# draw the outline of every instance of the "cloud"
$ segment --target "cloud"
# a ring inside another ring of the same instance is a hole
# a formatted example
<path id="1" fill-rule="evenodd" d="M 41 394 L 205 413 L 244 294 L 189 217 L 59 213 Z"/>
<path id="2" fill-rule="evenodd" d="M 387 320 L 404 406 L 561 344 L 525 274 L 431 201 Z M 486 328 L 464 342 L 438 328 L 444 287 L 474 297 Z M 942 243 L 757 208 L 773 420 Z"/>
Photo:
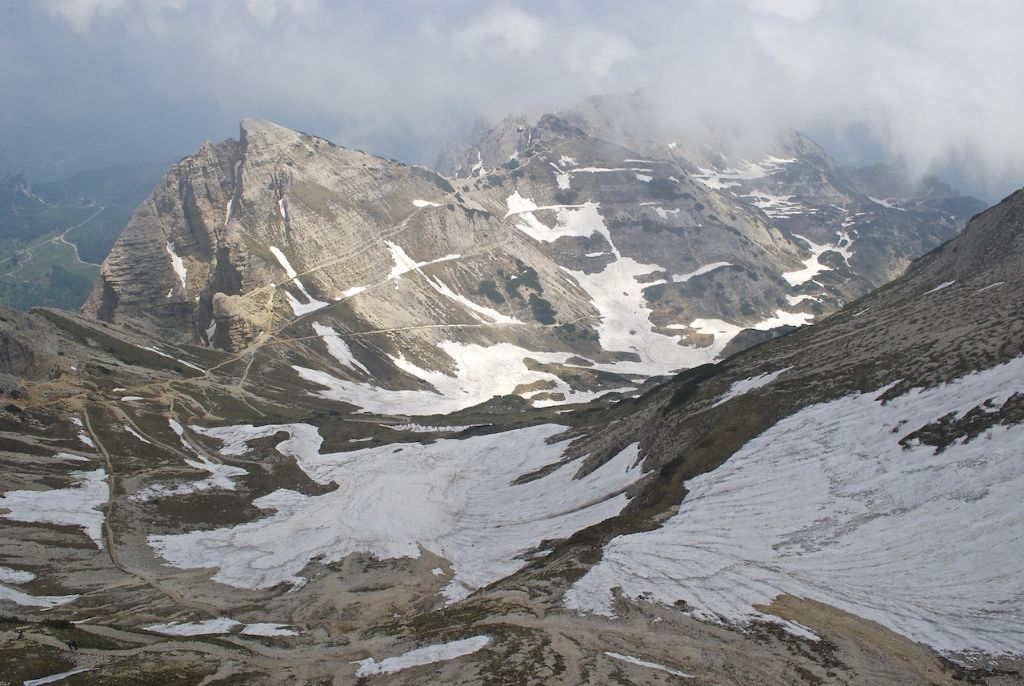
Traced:
<path id="1" fill-rule="evenodd" d="M 544 39 L 544 27 L 537 18 L 515 7 L 494 9 L 472 19 L 462 28 L 455 32 L 455 41 L 463 51 L 479 57 L 486 57 L 489 52 L 499 51 L 524 54 L 536 52 Z"/>
<path id="2" fill-rule="evenodd" d="M 0 105 L 0 123 L 15 126 L 0 135 L 0 166 L 14 164 L 30 139 L 66 136 L 62 160 L 85 155 L 82 140 L 144 160 L 160 144 L 185 154 L 203 138 L 226 138 L 231 122 L 247 115 L 264 116 L 375 152 L 430 163 L 439 143 L 469 128 L 479 118 L 494 121 L 506 115 L 561 108 L 594 93 L 645 90 L 652 95 L 664 126 L 694 132 L 709 128 L 756 142 L 792 126 L 841 143 L 853 130 L 916 173 L 958 165 L 971 173 L 970 182 L 990 197 L 1024 181 L 1024 92 L 1020 88 L 1019 65 L 1024 63 L 1024 42 L 1016 35 L 1024 22 L 1024 2 L 992 0 L 938 6 L 931 0 L 748 0 L 744 2 L 624 3 L 602 0 L 521 1 L 487 5 L 461 0 L 363 3 L 347 0 L 44 0 L 40 6 L 13 4 L 14 20 L 0 25 L 0 89 L 8 95 Z"/>

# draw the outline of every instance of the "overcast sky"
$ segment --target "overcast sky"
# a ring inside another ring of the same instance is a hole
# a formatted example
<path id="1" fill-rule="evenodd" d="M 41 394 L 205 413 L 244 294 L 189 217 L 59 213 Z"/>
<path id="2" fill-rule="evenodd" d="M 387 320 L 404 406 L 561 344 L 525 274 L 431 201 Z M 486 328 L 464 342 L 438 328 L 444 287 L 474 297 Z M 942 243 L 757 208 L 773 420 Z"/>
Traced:
<path id="1" fill-rule="evenodd" d="M 1024 184 L 1024 3 L 1020 0 L 711 0 L 644 1 L 550 0 L 538 2 L 259 0 L 0 0 L 0 171 L 24 171 L 37 180 L 118 162 L 162 161 L 186 155 L 204 141 L 233 137 L 242 116 L 262 117 L 380 155 L 433 164 L 440 142 L 464 135 L 479 118 L 493 123 L 505 115 L 562 107 L 591 94 L 645 89 L 656 97 L 666 124 L 689 131 L 709 122 L 763 138 L 789 126 L 811 133 L 839 157 L 869 161 L 885 154 L 918 174 L 936 170 L 991 201 Z"/>

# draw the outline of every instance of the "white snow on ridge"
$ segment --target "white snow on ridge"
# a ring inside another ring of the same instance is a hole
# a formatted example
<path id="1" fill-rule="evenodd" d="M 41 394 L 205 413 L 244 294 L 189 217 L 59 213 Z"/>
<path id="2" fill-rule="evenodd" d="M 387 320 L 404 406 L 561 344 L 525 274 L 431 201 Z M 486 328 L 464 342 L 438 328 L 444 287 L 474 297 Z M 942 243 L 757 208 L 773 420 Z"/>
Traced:
<path id="1" fill-rule="evenodd" d="M 716 407 L 732 399 L 745 394 L 750 391 L 763 387 L 771 383 L 782 374 L 793 367 L 787 367 L 776 371 L 741 380 L 734 382 L 725 394 L 711 406 Z"/>
<path id="2" fill-rule="evenodd" d="M 682 275 L 676 274 L 672 274 L 672 281 L 678 283 L 686 282 L 695 277 L 705 274 L 723 267 L 732 266 L 732 263 L 726 262 L 715 262 L 704 266 L 703 266 L 691 272 Z"/>
<path id="3" fill-rule="evenodd" d="M 515 485 L 516 478 L 561 460 L 566 443 L 548 444 L 548 440 L 564 431 L 563 426 L 545 425 L 460 440 L 442 439 L 428 445 L 412 444 L 387 445 L 339 453 L 319 453 L 323 441 L 315 427 L 304 424 L 211 428 L 204 433 L 225 440 L 223 454 L 237 454 L 247 441 L 285 431 L 291 436 L 276 447 L 281 454 L 295 458 L 298 467 L 319 484 L 337 483 L 339 489 L 320 496 L 308 496 L 282 488 L 253 502 L 269 514 L 263 519 L 232 527 L 149 537 L 150 544 L 173 566 L 185 568 L 217 568 L 213 580 L 243 588 L 263 589 L 282 583 L 304 584 L 300 575 L 314 556 L 330 564 L 358 551 L 382 558 L 418 557 L 424 548 L 449 561 L 454 577 L 443 592 L 448 601 L 459 600 L 472 591 L 515 572 L 523 564 L 522 555 L 546 539 L 558 539 L 619 513 L 628 500 L 622 491 L 641 477 L 636 443 L 582 479 L 574 479 L 580 460 L 564 465 L 541 478 Z"/>
<path id="4" fill-rule="evenodd" d="M 361 677 L 392 673 L 409 668 L 453 659 L 474 653 L 485 647 L 491 640 L 486 634 L 443 644 L 432 645 L 410 651 L 401 655 L 377 661 L 371 657 L 353 663 L 359 665 L 355 675 Z"/>
<path id="5" fill-rule="evenodd" d="M 612 613 L 611 587 L 621 587 L 627 597 L 645 596 L 667 605 L 683 598 L 697 617 L 712 621 L 779 620 L 752 609 L 784 593 L 814 599 L 876 622 L 942 652 L 976 651 L 1019 654 L 1024 653 L 1024 576 L 1020 572 L 1024 540 L 1015 524 L 1024 520 L 1024 462 L 1020 458 L 1024 425 L 994 426 L 966 444 L 960 439 L 938 454 L 930 445 L 899 446 L 899 438 L 949 413 L 963 413 L 989 399 L 999 405 L 1024 388 L 1024 357 L 931 389 L 914 389 L 883 405 L 874 394 L 855 394 L 802 409 L 749 442 L 718 469 L 688 481 L 680 511 L 659 530 L 613 538 L 599 563 L 566 594 L 569 607 L 606 614 Z"/>
<path id="6" fill-rule="evenodd" d="M 16 521 L 42 523 L 55 525 L 80 527 L 100 549 L 104 548 L 102 533 L 104 512 L 98 508 L 106 504 L 109 496 L 106 471 L 101 468 L 93 471 L 75 471 L 70 474 L 76 481 L 71 487 L 51 490 L 21 490 L 9 491 L 0 496 L 0 507 L 9 510 L 0 517 Z"/>
<path id="7" fill-rule="evenodd" d="M 176 254 L 173 241 L 167 241 L 165 245 L 166 250 L 170 256 L 172 267 L 180 282 L 182 289 L 186 287 L 187 270 L 181 257 Z"/>

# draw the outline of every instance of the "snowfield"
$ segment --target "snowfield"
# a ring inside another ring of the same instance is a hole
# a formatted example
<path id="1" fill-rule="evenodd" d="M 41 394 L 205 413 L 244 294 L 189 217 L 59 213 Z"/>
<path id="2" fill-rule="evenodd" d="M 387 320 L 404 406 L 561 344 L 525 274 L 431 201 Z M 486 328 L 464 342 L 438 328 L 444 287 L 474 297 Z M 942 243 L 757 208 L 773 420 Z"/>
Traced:
<path id="1" fill-rule="evenodd" d="M 966 444 L 960 439 L 941 452 L 922 444 L 900 447 L 900 438 L 952 412 L 961 415 L 990 399 L 998 406 L 1024 387 L 1024 357 L 934 388 L 913 390 L 882 405 L 876 393 L 851 395 L 802 409 L 751 440 L 719 468 L 685 483 L 689 492 L 677 513 L 658 530 L 619 537 L 609 542 L 601 562 L 570 589 L 565 602 L 571 609 L 613 615 L 612 587 L 620 587 L 628 598 L 642 596 L 669 605 L 683 598 L 694 616 L 711 621 L 779 620 L 752 609 L 783 594 L 812 598 L 876 622 L 942 652 L 1024 653 L 1024 505 L 1020 495 L 1024 490 L 1024 425 L 994 426 Z"/>
<path id="2" fill-rule="evenodd" d="M 16 521 L 42 523 L 63 526 L 80 527 L 99 548 L 103 549 L 103 538 L 102 533 L 104 514 L 99 508 L 107 502 L 109 494 L 105 470 L 98 469 L 93 471 L 78 471 L 70 472 L 76 483 L 68 488 L 48 490 L 22 490 L 10 491 L 0 496 L 0 508 L 7 509 L 0 517 Z"/>
<path id="3" fill-rule="evenodd" d="M 442 592 L 449 601 L 459 600 L 472 591 L 511 574 L 523 564 L 523 556 L 546 539 L 558 539 L 617 514 L 628 501 L 623 491 L 641 477 L 637 443 L 583 478 L 575 479 L 579 459 L 562 466 L 541 478 L 515 485 L 519 477 L 561 460 L 566 443 L 548 443 L 566 428 L 548 424 L 462 440 L 439 440 L 429 445 L 409 444 L 388 445 L 339 453 L 320 453 L 322 440 L 316 428 L 305 424 L 224 427 L 200 430 L 206 435 L 223 441 L 222 455 L 244 454 L 247 441 L 284 432 L 290 436 L 276 447 L 281 454 L 294 458 L 298 466 L 318 484 L 337 484 L 337 490 L 320 496 L 309 496 L 281 488 L 253 502 L 269 514 L 263 519 L 232 527 L 150 537 L 150 543 L 173 567 L 217 569 L 212 579 L 235 587 L 262 589 L 285 583 L 300 585 L 306 580 L 300 575 L 314 556 L 329 564 L 357 551 L 381 558 L 419 557 L 424 548 L 451 562 L 454 577 Z"/>

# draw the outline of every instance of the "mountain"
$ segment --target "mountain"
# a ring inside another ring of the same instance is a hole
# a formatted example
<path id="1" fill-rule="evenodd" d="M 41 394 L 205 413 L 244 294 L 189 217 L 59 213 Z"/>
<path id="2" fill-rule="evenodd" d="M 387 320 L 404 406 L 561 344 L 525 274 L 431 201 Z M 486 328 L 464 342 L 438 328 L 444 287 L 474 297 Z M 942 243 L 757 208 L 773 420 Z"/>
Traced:
<path id="1" fill-rule="evenodd" d="M 261 120 L 243 120 L 238 139 L 208 145 L 175 165 L 136 213 L 104 262 L 100 279 L 82 310 L 87 317 L 134 326 L 153 338 L 247 354 L 253 369 L 369 412 L 407 414 L 464 409 L 501 395 L 517 395 L 535 406 L 586 401 L 607 392 L 633 392 L 650 378 L 711 362 L 724 353 L 816 319 L 895 276 L 913 258 L 954 235 L 974 205 L 940 189 L 892 202 L 866 197 L 814 144 L 795 135 L 785 155 L 702 167 L 665 146 L 657 157 L 587 132 L 580 117 L 550 115 L 508 121 L 482 135 L 451 178 L 341 147 Z"/>
<path id="2" fill-rule="evenodd" d="M 204 148 L 210 166 L 171 173 L 190 182 L 177 195 L 159 192 L 138 213 L 119 245 L 137 243 L 140 257 L 155 239 L 167 265 L 153 257 L 149 268 L 175 274 L 171 252 L 181 258 L 185 294 L 167 300 L 202 299 L 217 270 L 203 271 L 188 234 L 161 235 L 156 198 L 175 197 L 189 208 L 237 198 L 250 246 L 239 282 L 257 283 L 259 270 L 284 288 L 266 286 L 277 327 L 234 351 L 186 341 L 192 329 L 177 330 L 163 314 L 119 309 L 147 291 L 111 285 L 136 298 L 111 301 L 112 323 L 58 310 L 0 311 L 0 600 L 6 677 L 19 682 L 88 668 L 90 683 L 1020 683 L 1024 647 L 1020 597 L 1024 190 L 970 221 L 963 233 L 912 264 L 904 275 L 811 325 L 716 362 L 689 368 L 660 385 L 596 399 L 585 405 L 531 407 L 521 396 L 465 407 L 448 376 L 424 374 L 439 392 L 413 387 L 383 389 L 388 371 L 361 341 L 365 336 L 343 336 L 324 272 L 300 263 L 343 249 L 327 241 L 315 252 L 300 240 L 279 249 L 296 276 L 270 250 L 307 211 L 302 190 L 275 198 L 274 174 L 219 197 L 218 169 L 234 168 L 236 145 Z M 407 228 L 384 238 L 407 254 L 411 263 L 470 252 L 469 238 L 420 254 L 416 237 L 457 219 L 476 240 L 498 231 L 504 218 L 463 211 L 455 192 L 484 206 L 489 190 L 455 179 L 450 201 L 431 172 L 398 166 L 350 173 L 353 197 L 380 192 Z M 418 267 L 372 287 L 382 303 L 422 308 L 418 295 L 479 313 L 453 296 L 458 273 Z M 506 235 L 555 304 L 552 246 Z M 365 379 L 325 398 L 290 365 L 332 359 L 331 376 Z M 292 137 L 290 189 L 304 187 L 315 170 L 299 164 L 316 144 L 301 135 L 245 123 L 256 148 L 257 128 Z M 562 368 L 530 354 L 525 373 Z M 373 232 L 353 209 L 345 230 Z M 362 243 L 367 283 L 380 267 Z M 502 331 L 496 322 L 465 322 L 476 333 Z M 508 298 L 497 314 L 527 316 Z M 364 160 L 360 153 L 331 148 L 329 155 Z M 188 210 L 196 237 L 205 213 Z M 396 369 L 422 369 L 397 353 Z"/>

